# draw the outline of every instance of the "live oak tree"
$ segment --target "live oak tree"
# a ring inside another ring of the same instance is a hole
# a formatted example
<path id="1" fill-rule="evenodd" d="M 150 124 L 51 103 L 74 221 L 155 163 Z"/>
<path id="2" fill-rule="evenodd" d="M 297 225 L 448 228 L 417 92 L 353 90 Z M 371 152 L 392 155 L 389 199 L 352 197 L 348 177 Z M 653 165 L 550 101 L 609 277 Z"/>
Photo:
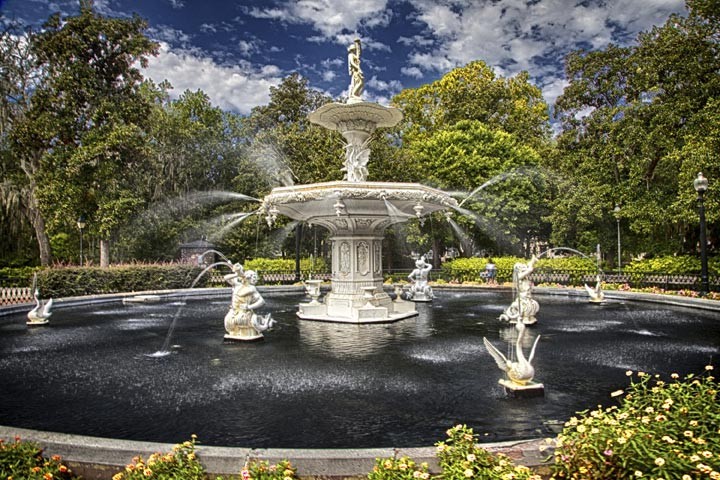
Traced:
<path id="1" fill-rule="evenodd" d="M 616 203 L 621 207 L 620 217 L 626 244 L 635 250 L 649 252 L 676 252 L 694 249 L 697 220 L 692 181 L 699 171 L 712 178 L 720 178 L 720 163 L 718 159 L 717 100 L 720 90 L 720 56 L 719 52 L 720 26 L 716 2 L 688 0 L 688 16 L 673 15 L 665 24 L 640 34 L 636 46 L 623 48 L 612 45 L 601 51 L 577 51 L 567 57 L 566 70 L 570 84 L 557 102 L 557 111 L 564 127 L 559 140 L 560 153 L 557 163 L 564 175 L 565 186 L 553 213 L 553 238 L 559 243 L 589 248 L 597 241 L 612 242 L 612 236 L 601 232 L 613 232 L 616 220 L 612 212 Z M 718 217 L 717 199 L 708 194 L 708 219 L 711 226 Z M 717 237 L 712 228 L 710 238 Z"/>
<path id="2" fill-rule="evenodd" d="M 498 250 L 517 251 L 520 245 L 528 246 L 531 239 L 546 238 L 549 234 L 543 220 L 546 183 L 539 169 L 543 158 L 551 148 L 547 106 L 539 89 L 530 83 L 526 72 L 509 79 L 498 77 L 483 61 L 475 61 L 451 71 L 435 82 L 413 89 L 405 89 L 392 100 L 405 116 L 399 128 L 399 145 L 414 179 L 448 190 L 469 192 L 489 181 L 495 185 L 479 192 L 474 200 L 470 200 L 463 206 L 476 212 L 473 222 L 479 227 L 474 232 L 476 245 Z M 440 229 L 435 221 L 435 234 Z"/>
<path id="3" fill-rule="evenodd" d="M 109 242 L 112 234 L 142 201 L 134 187 L 138 176 L 145 172 L 146 156 L 144 137 L 151 108 L 148 98 L 140 94 L 141 76 L 137 66 L 146 64 L 148 56 L 156 53 L 158 46 L 143 34 L 147 24 L 138 17 L 127 19 L 106 18 L 95 13 L 90 3 L 82 1 L 80 15 L 63 18 L 57 13 L 47 21 L 41 32 L 31 37 L 31 51 L 36 59 L 36 67 L 42 74 L 42 80 L 32 94 L 28 108 L 23 118 L 13 126 L 10 136 L 13 154 L 17 161 L 33 165 L 28 171 L 28 182 L 34 186 L 33 195 L 50 230 L 57 231 L 71 227 L 80 213 L 87 217 L 88 228 L 101 239 L 101 265 L 109 264 Z"/>

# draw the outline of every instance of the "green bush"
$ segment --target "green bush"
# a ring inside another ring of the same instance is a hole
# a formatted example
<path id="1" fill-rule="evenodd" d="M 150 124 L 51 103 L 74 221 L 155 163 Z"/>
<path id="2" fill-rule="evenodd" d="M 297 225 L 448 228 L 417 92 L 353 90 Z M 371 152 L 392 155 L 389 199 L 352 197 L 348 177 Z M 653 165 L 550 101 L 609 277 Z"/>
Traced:
<path id="1" fill-rule="evenodd" d="M 624 266 L 623 270 L 628 273 L 633 272 L 661 273 L 666 274 L 700 274 L 701 266 L 700 258 L 693 256 L 663 256 L 646 259 L 636 260 Z M 711 257 L 708 262 L 708 269 L 710 274 L 717 275 L 720 271 L 720 257 Z"/>
<path id="2" fill-rule="evenodd" d="M 169 480 L 173 479 L 194 480 L 206 480 L 206 471 L 199 461 L 195 452 L 195 434 L 190 440 L 174 446 L 172 452 L 164 454 L 160 453 L 153 453 L 145 460 L 139 456 L 133 458 L 132 463 L 128 464 L 124 470 L 114 475 L 112 480 L 143 480 L 148 479 Z"/>
<path id="3" fill-rule="evenodd" d="M 427 480 L 431 477 L 427 463 L 417 464 L 408 457 L 397 458 L 377 459 L 372 471 L 368 475 L 368 480 Z"/>
<path id="4" fill-rule="evenodd" d="M 45 269 L 38 272 L 38 286 L 43 298 L 55 298 L 110 293 L 189 288 L 201 271 L 201 267 L 185 264 L 160 264 L 158 265 L 122 265 L 105 268 L 95 267 L 66 267 Z M 205 286 L 209 279 L 209 275 L 205 275 L 195 287 Z"/>
<path id="5" fill-rule="evenodd" d="M 442 264 L 441 271 L 442 277 L 448 280 L 467 281 L 473 281 L 478 279 L 480 273 L 484 272 L 488 259 L 475 257 L 471 258 L 461 258 Z M 540 258 L 535 265 L 535 269 L 539 271 L 545 270 L 549 271 L 553 270 L 574 271 L 579 275 L 584 273 L 593 274 L 597 272 L 597 267 L 594 259 L 580 256 L 571 256 L 550 259 L 546 258 Z M 518 257 L 493 257 L 498 273 L 498 281 L 502 282 L 511 281 L 513 268 L 516 263 L 526 263 L 530 260 Z"/>
<path id="6" fill-rule="evenodd" d="M 6 442 L 0 438 L 0 478 L 5 479 L 43 480 L 50 479 L 73 479 L 71 470 L 63 464 L 60 456 L 53 456 L 49 459 L 42 457 L 42 450 L 36 443 L 23 441 L 16 436 L 13 442 Z"/>
<path id="7" fill-rule="evenodd" d="M 436 443 L 438 461 L 442 471 L 436 479 L 459 480 L 477 479 L 482 480 L 541 480 L 540 476 L 533 473 L 528 467 L 515 465 L 507 456 L 500 454 L 493 454 L 478 446 L 476 437 L 471 429 L 464 425 L 457 425 L 447 431 L 448 439 L 444 442 Z M 418 465 L 407 457 L 398 458 L 377 459 L 373 470 L 368 476 L 368 480 L 425 480 L 429 478 L 427 463 Z"/>
<path id="8" fill-rule="evenodd" d="M 672 374 L 669 382 L 661 380 L 658 375 L 653 376 L 640 372 L 637 381 L 632 381 L 626 392 L 620 390 L 610 395 L 618 397 L 625 395 L 619 406 L 580 412 L 580 416 L 571 418 L 558 438 L 558 446 L 555 452 L 554 478 L 613 479 L 647 478 L 688 480 L 699 478 L 720 478 L 720 406 L 717 402 L 718 384 L 710 373 L 713 367 L 708 365 L 706 374 L 697 377 L 690 375 L 679 381 L 677 374 Z"/>
<path id="9" fill-rule="evenodd" d="M 246 270 L 253 270 L 265 273 L 295 271 L 295 259 L 281 259 L 258 258 L 246 261 L 243 265 Z M 313 260 L 312 258 L 300 258 L 300 267 L 303 272 L 311 272 L 309 271 L 324 272 L 329 269 L 324 259 L 320 257 Z"/>
<path id="10" fill-rule="evenodd" d="M 296 479 L 296 469 L 288 460 L 284 460 L 275 465 L 270 465 L 268 461 L 251 462 L 245 465 L 241 473 L 242 480 L 292 480 Z"/>

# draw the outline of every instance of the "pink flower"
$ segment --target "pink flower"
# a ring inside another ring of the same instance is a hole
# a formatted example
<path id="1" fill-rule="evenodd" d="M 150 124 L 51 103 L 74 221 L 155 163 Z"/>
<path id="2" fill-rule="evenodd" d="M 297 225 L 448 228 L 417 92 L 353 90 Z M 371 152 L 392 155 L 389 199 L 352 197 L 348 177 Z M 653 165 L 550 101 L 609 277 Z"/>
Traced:
<path id="1" fill-rule="evenodd" d="M 603 454 L 606 456 L 612 456 L 613 452 L 611 449 L 608 449 L 603 452 Z"/>

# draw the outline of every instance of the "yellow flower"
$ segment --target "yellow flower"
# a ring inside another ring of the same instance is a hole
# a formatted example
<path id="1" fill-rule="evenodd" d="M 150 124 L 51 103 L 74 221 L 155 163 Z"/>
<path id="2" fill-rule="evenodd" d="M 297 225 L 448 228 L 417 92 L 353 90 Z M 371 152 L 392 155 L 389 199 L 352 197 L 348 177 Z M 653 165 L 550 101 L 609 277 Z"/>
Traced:
<path id="1" fill-rule="evenodd" d="M 422 472 L 417 470 L 413 472 L 413 478 L 420 479 L 422 475 Z"/>
<path id="2" fill-rule="evenodd" d="M 643 472 L 638 470 L 637 469 L 634 473 L 635 476 L 637 477 L 641 477 L 643 476 Z"/>
<path id="3" fill-rule="evenodd" d="M 577 431 L 580 433 L 584 433 L 586 431 L 586 427 L 584 425 L 580 425 L 577 427 Z"/>
<path id="4" fill-rule="evenodd" d="M 711 365 L 707 365 L 706 367 L 705 365 L 705 370 L 710 371 L 714 369 L 715 368 Z"/>
<path id="5" fill-rule="evenodd" d="M 469 478 L 473 476 L 474 474 L 473 470 L 468 468 L 464 472 L 464 476 L 467 478 Z"/>
<path id="6" fill-rule="evenodd" d="M 612 398 L 613 397 L 616 397 L 621 395 L 625 392 L 622 390 L 616 390 L 610 394 Z"/>
<path id="7" fill-rule="evenodd" d="M 688 430 L 687 430 L 683 432 L 683 435 L 687 437 L 693 437 L 693 432 Z"/>
<path id="8" fill-rule="evenodd" d="M 698 424 L 699 423 L 695 420 L 692 420 L 689 422 L 690 426 L 697 426 Z"/>
<path id="9" fill-rule="evenodd" d="M 670 444 L 675 443 L 675 440 L 670 437 L 666 435 L 662 437 L 662 441 L 663 440 Z"/>
<path id="10" fill-rule="evenodd" d="M 654 408 L 651 406 L 650 406 L 645 409 L 646 414 L 647 413 L 654 413 Z"/>
<path id="11" fill-rule="evenodd" d="M 665 464 L 665 460 L 661 457 L 659 457 L 655 459 L 654 463 L 659 466 L 663 466 Z"/>
<path id="12" fill-rule="evenodd" d="M 625 444 L 627 441 L 627 439 L 623 437 L 620 437 L 616 439 L 616 442 L 619 444 Z"/>
<path id="13" fill-rule="evenodd" d="M 691 462 L 697 462 L 701 460 L 701 458 L 697 455 L 693 455 L 689 458 Z"/>
<path id="14" fill-rule="evenodd" d="M 671 376 L 671 378 L 675 379 L 679 378 L 679 375 L 676 373 L 672 373 Z"/>
<path id="15" fill-rule="evenodd" d="M 148 469 L 145 469 L 143 472 L 143 474 L 147 477 L 153 476 L 151 475 L 153 474 L 152 470 Z"/>
<path id="16" fill-rule="evenodd" d="M 692 477 L 689 475 L 685 474 L 682 476 L 682 480 L 692 480 Z"/>
<path id="17" fill-rule="evenodd" d="M 112 478 L 112 480 L 121 480 L 123 476 L 122 473 L 116 473 Z"/>
<path id="18" fill-rule="evenodd" d="M 472 454 L 468 454 L 466 458 L 467 458 L 468 461 L 472 462 L 476 460 L 476 455 L 471 453 Z"/>
<path id="19" fill-rule="evenodd" d="M 633 372 L 632 370 L 628 370 L 627 372 L 626 370 L 626 376 L 632 376 Z"/>
<path id="20" fill-rule="evenodd" d="M 701 452 L 702 455 L 707 458 L 711 458 L 713 455 L 713 453 L 709 451 L 706 450 L 706 451 Z"/>

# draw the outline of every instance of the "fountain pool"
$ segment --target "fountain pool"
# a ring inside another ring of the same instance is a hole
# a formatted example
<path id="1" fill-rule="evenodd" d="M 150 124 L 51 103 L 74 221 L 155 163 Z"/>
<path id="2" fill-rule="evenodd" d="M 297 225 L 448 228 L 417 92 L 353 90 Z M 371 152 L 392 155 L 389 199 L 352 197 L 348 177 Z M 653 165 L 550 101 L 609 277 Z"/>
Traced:
<path id="1" fill-rule="evenodd" d="M 24 312 L 0 317 L 0 425 L 103 437 L 177 443 L 196 433 L 204 444 L 261 448 L 343 448 L 428 446 L 443 438 L 446 429 L 459 421 L 473 427 L 482 440 L 493 441 L 551 436 L 559 425 L 579 410 L 613 402 L 608 393 L 627 385 L 626 369 L 666 374 L 698 372 L 720 355 L 720 312 L 610 298 L 601 306 L 589 304 L 586 296 L 536 296 L 543 306 L 536 325 L 529 327 L 525 340 L 532 342 L 537 334 L 542 334 L 535 359 L 536 379 L 546 385 L 544 398 L 508 399 L 498 381 L 501 375 L 484 346 L 482 336 L 501 348 L 515 329 L 497 319 L 511 299 L 511 292 L 436 290 L 434 304 L 417 304 L 418 316 L 386 324 L 350 324 L 298 320 L 295 311 L 304 294 L 263 290 L 266 308 L 278 322 L 261 343 L 223 343 L 223 318 L 227 310 L 229 294 L 226 288 L 211 296 L 187 299 L 174 331 L 172 354 L 160 358 L 148 356 L 160 348 L 179 305 L 178 296 L 153 304 L 114 304 L 56 307 L 50 326 L 28 329 Z"/>

